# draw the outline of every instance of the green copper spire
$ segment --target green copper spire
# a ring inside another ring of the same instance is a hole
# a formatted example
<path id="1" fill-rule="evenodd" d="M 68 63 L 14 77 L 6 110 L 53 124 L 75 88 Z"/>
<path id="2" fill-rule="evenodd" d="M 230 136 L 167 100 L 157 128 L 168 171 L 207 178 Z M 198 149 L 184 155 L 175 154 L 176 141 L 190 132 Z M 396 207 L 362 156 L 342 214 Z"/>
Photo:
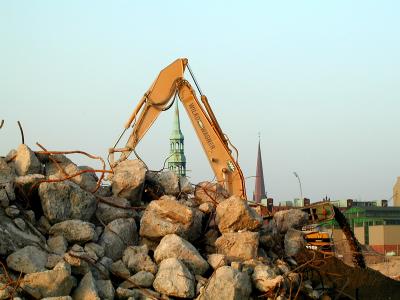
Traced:
<path id="1" fill-rule="evenodd" d="M 170 138 L 170 155 L 168 161 L 168 169 L 172 170 L 179 176 L 186 176 L 186 160 L 184 152 L 184 137 L 180 128 L 179 112 L 178 107 L 178 100 L 176 100 L 175 109 L 172 132 Z"/>

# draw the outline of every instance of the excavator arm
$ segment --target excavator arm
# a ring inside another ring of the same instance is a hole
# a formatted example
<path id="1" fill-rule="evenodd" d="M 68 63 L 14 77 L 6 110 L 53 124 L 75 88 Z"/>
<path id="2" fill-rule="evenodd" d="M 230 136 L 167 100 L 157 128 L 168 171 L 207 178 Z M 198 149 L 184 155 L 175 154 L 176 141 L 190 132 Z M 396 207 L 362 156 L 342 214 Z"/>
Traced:
<path id="1" fill-rule="evenodd" d="M 189 117 L 215 175 L 218 183 L 222 185 L 232 195 L 237 195 L 244 199 L 246 198 L 246 194 L 244 178 L 243 174 L 238 164 L 232 156 L 227 139 L 223 133 L 208 102 L 206 96 L 201 95 L 201 104 L 198 100 L 195 92 L 188 81 L 184 79 L 183 74 L 188 64 L 187 59 L 178 59 L 162 70 L 147 92 L 144 95 L 125 125 L 125 129 L 123 133 L 132 125 L 132 131 L 124 148 L 116 148 L 121 136 L 118 140 L 114 147 L 109 150 L 109 155 L 111 167 L 115 167 L 120 162 L 127 159 L 132 152 L 162 111 L 169 109 L 171 98 L 177 95 L 181 101 Z M 114 152 L 121 152 L 119 159 L 114 163 Z"/>

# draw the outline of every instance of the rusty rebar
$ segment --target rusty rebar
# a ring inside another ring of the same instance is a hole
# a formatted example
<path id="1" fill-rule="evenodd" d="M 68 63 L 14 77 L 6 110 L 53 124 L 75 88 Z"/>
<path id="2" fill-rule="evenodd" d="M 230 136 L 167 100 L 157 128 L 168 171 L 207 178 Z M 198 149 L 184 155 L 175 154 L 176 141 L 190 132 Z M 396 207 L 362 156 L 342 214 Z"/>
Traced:
<path id="1" fill-rule="evenodd" d="M 55 163 L 57 167 L 66 177 L 64 180 L 69 179 L 69 174 L 65 172 L 65 171 L 56 160 L 51 157 L 51 155 L 56 154 L 81 154 L 86 156 L 90 158 L 100 160 L 102 164 L 102 170 L 83 170 L 87 172 L 83 172 L 80 174 L 85 173 L 94 173 L 98 172 L 101 173 L 99 180 L 97 182 L 95 189 L 90 192 L 94 193 L 99 189 L 102 181 L 104 179 L 105 173 L 113 173 L 112 171 L 106 170 L 106 166 L 105 162 L 103 158 L 99 156 L 92 155 L 86 152 L 78 150 L 68 151 L 49 151 L 40 144 L 36 143 L 39 147 L 43 149 L 45 151 L 35 151 L 36 154 L 48 154 L 53 163 Z M 70 177 L 71 178 L 80 175 L 79 172 Z"/>
<path id="2" fill-rule="evenodd" d="M 23 144 L 25 144 L 24 134 L 21 123 L 19 122 L 21 121 L 17 121 L 17 123 L 19 127 L 21 135 L 22 143 Z"/>

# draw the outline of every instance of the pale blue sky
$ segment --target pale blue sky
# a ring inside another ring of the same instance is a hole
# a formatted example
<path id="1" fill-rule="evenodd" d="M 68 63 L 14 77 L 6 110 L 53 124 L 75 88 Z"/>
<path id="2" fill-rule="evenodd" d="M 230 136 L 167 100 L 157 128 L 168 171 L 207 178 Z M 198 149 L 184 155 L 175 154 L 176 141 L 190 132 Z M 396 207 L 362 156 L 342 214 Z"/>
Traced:
<path id="1" fill-rule="evenodd" d="M 396 177 L 400 175 L 400 140 L 399 136 L 400 92 L 400 1 L 200 1 L 196 4 L 188 1 L 0 1 L 0 119 L 5 119 L 5 125 L 0 131 L 0 155 L 4 155 L 21 141 L 15 121 L 22 120 L 28 145 L 35 149 L 36 140 L 52 150 L 79 149 L 105 157 L 134 107 L 161 69 L 178 57 L 187 57 L 223 128 L 240 152 L 239 160 L 246 177 L 255 175 L 257 134 L 260 130 L 265 180 L 269 196 L 279 200 L 292 199 L 300 194 L 294 170 L 300 175 L 305 195 L 315 201 L 327 195 L 333 198 L 360 198 L 364 200 L 390 198 Z M 162 116 L 140 145 L 138 151 L 151 168 L 159 170 L 168 154 L 172 115 L 170 111 Z M 182 115 L 182 127 L 185 137 L 189 174 L 193 182 L 214 178 L 186 115 Z M 254 179 L 247 179 L 249 195 L 253 191 Z"/>

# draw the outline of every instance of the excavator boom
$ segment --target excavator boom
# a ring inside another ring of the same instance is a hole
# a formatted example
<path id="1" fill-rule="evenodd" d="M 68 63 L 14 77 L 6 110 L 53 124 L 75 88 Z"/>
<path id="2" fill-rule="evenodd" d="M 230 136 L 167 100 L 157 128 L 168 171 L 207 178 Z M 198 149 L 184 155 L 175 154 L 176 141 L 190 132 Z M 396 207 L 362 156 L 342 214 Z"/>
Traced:
<path id="1" fill-rule="evenodd" d="M 124 132 L 132 125 L 132 131 L 124 148 L 116 148 L 119 141 L 109 150 L 111 167 L 115 166 L 122 161 L 128 158 L 137 145 L 157 118 L 161 112 L 169 108 L 171 104 L 171 100 L 174 96 L 178 96 L 182 103 L 189 117 L 215 175 L 218 183 L 222 185 L 232 195 L 237 195 L 246 200 L 246 192 L 244 178 L 243 174 L 236 160 L 232 157 L 228 142 L 219 125 L 205 95 L 201 95 L 201 104 L 198 100 L 195 92 L 188 81 L 184 79 L 183 74 L 188 64 L 188 60 L 184 58 L 178 59 L 161 71 L 158 76 L 149 89 L 144 95 L 126 123 Z M 114 162 L 114 152 L 120 152 L 121 154 L 118 160 Z"/>

